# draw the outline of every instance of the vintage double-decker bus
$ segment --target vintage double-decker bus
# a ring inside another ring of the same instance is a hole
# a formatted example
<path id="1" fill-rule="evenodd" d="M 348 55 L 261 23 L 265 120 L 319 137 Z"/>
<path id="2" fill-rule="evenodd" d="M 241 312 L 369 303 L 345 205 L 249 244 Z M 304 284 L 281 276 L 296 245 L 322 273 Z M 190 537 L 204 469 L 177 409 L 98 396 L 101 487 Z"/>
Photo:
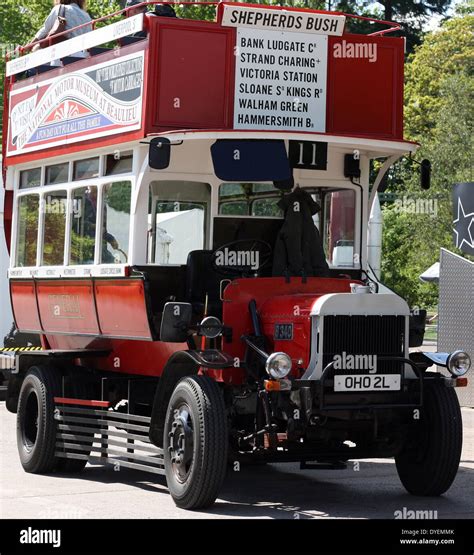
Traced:
<path id="1" fill-rule="evenodd" d="M 219 493 L 229 462 L 301 462 L 302 468 L 343 468 L 349 459 L 393 456 L 403 486 L 415 495 L 440 495 L 449 488 L 457 472 L 462 444 L 462 423 L 455 387 L 465 386 L 470 363 L 467 353 L 410 353 L 409 347 L 422 344 L 407 303 L 380 283 L 367 258 L 369 213 L 381 180 L 396 159 L 416 151 L 417 145 L 402 138 L 404 39 L 388 36 L 397 26 L 381 22 L 371 35 L 347 32 L 348 15 L 314 10 L 221 2 L 213 22 L 140 13 L 72 38 L 7 61 L 3 156 L 6 194 L 5 227 L 10 248 L 9 284 L 17 330 L 41 334 L 43 350 L 18 353 L 7 391 L 7 409 L 17 413 L 18 452 L 25 471 L 35 473 L 82 471 L 87 463 L 114 464 L 164 475 L 177 506 L 193 509 L 211 506 Z M 427 371 L 434 363 L 446 367 L 448 373 Z"/>

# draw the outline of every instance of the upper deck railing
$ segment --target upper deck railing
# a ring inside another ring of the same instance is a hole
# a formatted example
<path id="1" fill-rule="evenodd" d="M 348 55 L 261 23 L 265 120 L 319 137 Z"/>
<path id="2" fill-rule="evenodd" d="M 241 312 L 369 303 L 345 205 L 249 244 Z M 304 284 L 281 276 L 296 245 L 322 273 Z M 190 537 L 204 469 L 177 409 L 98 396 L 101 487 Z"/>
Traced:
<path id="1" fill-rule="evenodd" d="M 206 1 L 189 1 L 173 2 L 152 0 L 144 2 L 112 13 L 54 35 L 54 37 L 47 37 L 26 46 L 21 46 L 12 52 L 6 53 L 6 76 L 10 77 L 56 59 L 59 53 L 60 57 L 67 56 L 76 52 L 100 46 L 133 34 L 147 28 L 145 17 L 146 13 L 128 17 L 130 11 L 155 5 L 186 6 L 216 6 L 216 20 L 219 24 L 222 20 L 223 6 L 232 4 L 244 7 L 257 7 L 261 9 L 284 10 L 290 12 L 303 12 L 322 14 L 367 21 L 375 24 L 387 26 L 387 28 L 368 33 L 367 36 L 381 36 L 401 30 L 401 26 L 397 23 L 354 14 L 348 14 L 337 11 L 314 10 L 307 8 L 296 8 L 292 6 L 280 6 L 260 4 Z M 55 43 L 62 37 L 85 27 L 92 27 L 92 31 L 75 37 L 62 42 L 59 49 Z M 31 52 L 36 45 L 40 45 L 41 51 Z M 126 17 L 121 21 L 117 21 L 117 17 Z M 106 23 L 105 27 L 100 25 Z"/>

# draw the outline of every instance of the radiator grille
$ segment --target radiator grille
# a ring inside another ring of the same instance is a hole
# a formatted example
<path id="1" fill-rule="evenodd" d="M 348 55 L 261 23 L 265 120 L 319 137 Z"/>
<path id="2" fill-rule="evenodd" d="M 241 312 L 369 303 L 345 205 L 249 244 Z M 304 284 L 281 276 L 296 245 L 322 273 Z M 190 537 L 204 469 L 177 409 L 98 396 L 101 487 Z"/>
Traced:
<path id="1" fill-rule="evenodd" d="M 359 315 L 352 316 L 346 315 L 330 315 L 324 317 L 323 338 L 323 369 L 332 361 L 336 355 L 377 355 L 377 357 L 390 356 L 404 357 L 405 332 L 405 317 L 389 315 L 371 315 L 367 316 Z M 377 374 L 391 374 L 400 373 L 403 363 L 395 361 L 387 361 L 377 360 Z M 332 370 L 326 377 L 336 374 L 362 374 L 367 373 L 367 369 L 336 370 Z"/>

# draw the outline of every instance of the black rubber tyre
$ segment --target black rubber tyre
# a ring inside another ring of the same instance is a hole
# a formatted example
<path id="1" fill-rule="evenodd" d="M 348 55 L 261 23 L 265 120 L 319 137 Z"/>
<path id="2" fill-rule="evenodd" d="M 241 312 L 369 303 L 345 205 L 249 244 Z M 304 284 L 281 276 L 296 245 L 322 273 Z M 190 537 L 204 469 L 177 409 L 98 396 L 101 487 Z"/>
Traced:
<path id="1" fill-rule="evenodd" d="M 48 473 L 55 469 L 57 462 L 57 457 L 55 457 L 56 425 L 54 418 L 54 397 L 60 390 L 60 384 L 59 377 L 52 368 L 44 366 L 33 366 L 29 370 L 23 382 L 19 396 L 17 416 L 17 443 L 21 463 L 25 471 L 31 473 Z"/>
<path id="2" fill-rule="evenodd" d="M 438 496 L 444 493 L 449 489 L 455 478 L 458 470 L 462 448 L 462 418 L 458 399 L 455 390 L 444 385 L 441 380 L 433 380 L 425 382 L 424 397 L 424 404 L 419 421 L 415 420 L 404 449 L 395 459 L 397 469 L 401 482 L 409 493 L 420 496 Z"/>
<path id="3" fill-rule="evenodd" d="M 169 491 L 177 506 L 186 509 L 200 509 L 208 507 L 214 503 L 224 480 L 226 472 L 228 444 L 227 419 L 223 397 L 218 385 L 208 377 L 200 376 L 183 378 L 177 385 L 171 396 L 168 407 L 164 430 L 164 463 Z"/>

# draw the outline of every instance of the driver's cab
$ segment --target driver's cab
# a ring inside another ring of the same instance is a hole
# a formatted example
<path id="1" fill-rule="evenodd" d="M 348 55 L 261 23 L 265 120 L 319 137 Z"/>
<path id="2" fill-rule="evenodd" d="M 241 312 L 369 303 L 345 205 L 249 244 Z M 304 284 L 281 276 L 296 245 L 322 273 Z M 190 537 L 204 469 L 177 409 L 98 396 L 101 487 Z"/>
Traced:
<path id="1" fill-rule="evenodd" d="M 299 188 L 307 192 L 318 207 L 311 220 L 317 232 L 313 237 L 325 259 L 326 270 L 306 276 L 344 277 L 360 277 L 361 229 L 361 186 L 346 179 L 331 179 L 326 171 L 319 172 L 295 170 L 291 184 L 273 180 L 225 180 L 203 171 L 201 175 L 196 171 L 201 166 L 208 168 L 208 161 L 201 158 L 191 167 L 182 144 L 171 148 L 171 163 L 168 169 L 157 171 L 150 168 L 142 185 L 136 219 L 140 222 L 142 237 L 146 232 L 146 271 L 160 287 L 155 287 L 155 305 L 159 313 L 165 301 L 173 298 L 191 303 L 197 319 L 207 315 L 221 316 L 223 290 L 233 279 L 281 276 L 285 274 L 276 271 L 276 244 L 285 221 L 284 198 Z M 173 171 L 173 158 L 179 157 L 193 172 Z M 285 249 L 299 248 L 290 242 L 285 243 Z"/>

